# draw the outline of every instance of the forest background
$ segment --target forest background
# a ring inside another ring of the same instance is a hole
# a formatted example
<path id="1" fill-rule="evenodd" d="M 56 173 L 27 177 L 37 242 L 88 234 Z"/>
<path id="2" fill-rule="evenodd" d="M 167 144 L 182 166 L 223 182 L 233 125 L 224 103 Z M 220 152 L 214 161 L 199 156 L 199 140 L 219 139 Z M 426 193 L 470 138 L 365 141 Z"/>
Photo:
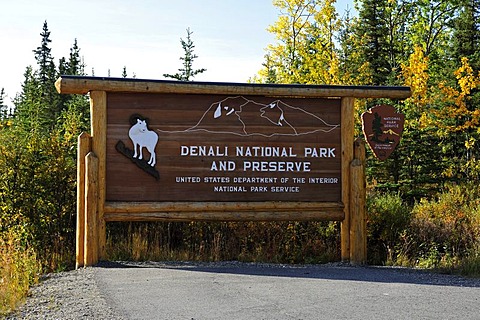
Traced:
<path id="1" fill-rule="evenodd" d="M 279 13 L 278 20 L 268 28 L 277 40 L 267 46 L 263 67 L 249 81 L 263 83 L 338 84 L 345 85 L 405 85 L 411 87 L 413 96 L 405 101 L 392 101 L 381 99 L 356 101 L 356 136 L 362 136 L 360 114 L 375 105 L 388 102 L 407 117 L 401 143 L 389 159 L 381 163 L 368 153 L 367 166 L 368 260 L 373 264 L 435 268 L 449 272 L 456 271 L 471 275 L 480 275 L 480 0 L 356 0 L 357 16 L 339 15 L 332 0 L 274 0 Z M 0 284 L 0 313 L 11 311 L 41 273 L 74 268 L 75 241 L 76 143 L 78 134 L 89 129 L 89 96 L 57 94 L 54 83 L 60 75 L 87 75 L 78 42 L 74 39 L 69 56 L 56 60 L 51 54 L 49 28 L 44 22 L 40 44 L 34 52 L 37 65 L 26 67 L 21 91 L 13 98 L 13 108 L 4 101 L 4 91 L 0 91 Z M 160 260 L 168 259 L 265 261 L 284 263 L 317 263 L 339 260 L 339 224 L 335 222 L 290 222 L 159 223 L 107 223 L 107 259 Z M 191 81 L 199 69 L 193 69 L 194 47 L 189 29 L 182 45 L 185 52 L 178 76 Z M 121 76 L 128 77 L 125 67 Z"/>

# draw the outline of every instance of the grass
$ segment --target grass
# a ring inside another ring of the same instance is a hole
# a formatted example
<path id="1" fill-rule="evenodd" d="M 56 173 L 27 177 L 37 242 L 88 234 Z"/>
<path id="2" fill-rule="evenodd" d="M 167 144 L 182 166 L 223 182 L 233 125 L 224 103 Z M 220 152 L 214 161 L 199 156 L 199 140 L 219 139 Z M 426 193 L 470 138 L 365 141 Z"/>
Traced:
<path id="1" fill-rule="evenodd" d="M 38 261 L 35 252 L 31 249 L 26 249 L 20 245 L 18 238 L 14 235 L 10 233 L 0 238 L 0 317 L 11 312 L 24 300 L 28 293 L 30 286 L 36 283 L 41 272 L 41 265 Z"/>

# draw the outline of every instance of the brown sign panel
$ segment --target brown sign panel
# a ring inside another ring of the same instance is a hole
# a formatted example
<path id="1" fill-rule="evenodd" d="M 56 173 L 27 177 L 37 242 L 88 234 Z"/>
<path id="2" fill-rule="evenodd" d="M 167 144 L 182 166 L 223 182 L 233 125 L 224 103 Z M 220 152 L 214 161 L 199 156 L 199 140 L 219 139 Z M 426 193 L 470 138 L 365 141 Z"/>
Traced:
<path id="1" fill-rule="evenodd" d="M 219 202 L 294 201 L 319 202 L 341 202 L 341 128 L 340 99 L 218 95 L 213 94 L 123 93 L 107 93 L 107 116 L 106 201 L 173 201 L 188 202 L 204 201 Z"/>
<path id="2" fill-rule="evenodd" d="M 394 150 L 400 141 L 404 126 L 404 122 L 405 118 L 403 114 L 397 113 L 394 107 L 390 105 L 380 105 L 372 108 L 368 111 L 362 114 L 363 131 L 367 142 L 374 154 L 379 160 L 386 160 Z"/>

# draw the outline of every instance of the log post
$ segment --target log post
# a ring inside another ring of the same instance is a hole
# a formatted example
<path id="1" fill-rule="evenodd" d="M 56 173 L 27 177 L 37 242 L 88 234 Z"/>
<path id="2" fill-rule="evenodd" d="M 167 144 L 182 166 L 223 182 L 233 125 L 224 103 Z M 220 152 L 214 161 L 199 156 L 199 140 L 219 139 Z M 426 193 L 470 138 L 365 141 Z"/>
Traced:
<path id="1" fill-rule="evenodd" d="M 365 142 L 360 138 L 356 138 L 354 145 L 354 159 L 351 163 L 350 173 L 351 172 L 350 210 L 351 214 L 350 219 L 350 262 L 354 264 L 362 264 L 366 263 L 367 256 L 366 239 L 367 241 L 366 230 L 366 192 L 365 169 Z"/>
<path id="2" fill-rule="evenodd" d="M 355 99 L 350 97 L 342 98 L 341 103 L 341 136 L 342 174 L 341 178 L 342 188 L 342 201 L 344 205 L 344 219 L 341 223 L 341 257 L 344 262 L 350 259 L 350 180 L 351 182 L 350 173 L 350 164 L 353 159 L 354 129 L 354 103 Z"/>
<path id="3" fill-rule="evenodd" d="M 84 262 L 85 218 L 85 157 L 91 150 L 91 136 L 87 133 L 83 132 L 78 136 L 77 157 L 77 211 L 76 234 L 76 269 L 81 268 L 84 264 Z"/>
<path id="4" fill-rule="evenodd" d="M 85 181 L 85 230 L 84 253 L 84 266 L 90 266 L 96 264 L 98 261 L 98 222 L 97 218 L 98 202 L 98 159 L 93 152 L 89 152 L 85 158 L 85 166 L 86 170 Z"/>
<path id="5" fill-rule="evenodd" d="M 92 144 L 92 150 L 98 159 L 98 208 L 97 210 L 98 214 L 97 218 L 98 230 L 98 250 L 99 258 L 101 259 L 105 257 L 106 234 L 106 225 L 104 217 L 104 208 L 106 193 L 106 142 L 107 120 L 107 95 L 105 91 L 91 91 L 90 96 L 91 126 Z"/>

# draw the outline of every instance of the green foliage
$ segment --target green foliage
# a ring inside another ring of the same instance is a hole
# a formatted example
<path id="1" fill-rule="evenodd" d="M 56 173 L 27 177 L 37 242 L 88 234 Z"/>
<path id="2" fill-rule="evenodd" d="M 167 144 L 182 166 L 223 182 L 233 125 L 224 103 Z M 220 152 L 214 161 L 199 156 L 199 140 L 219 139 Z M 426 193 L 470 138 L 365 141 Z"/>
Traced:
<path id="1" fill-rule="evenodd" d="M 374 193 L 369 195 L 367 203 L 368 221 L 367 227 L 368 233 L 368 255 L 370 263 L 381 264 L 389 264 L 413 267 L 436 269 L 446 272 L 456 272 L 472 276 L 478 276 L 480 268 L 480 214 L 480 191 L 476 185 L 472 184 L 465 185 L 452 185 L 447 187 L 432 200 L 423 199 L 412 207 L 407 206 L 399 195 L 390 193 L 384 194 Z"/>
<path id="2" fill-rule="evenodd" d="M 335 36 L 341 27 L 341 23 L 332 0 L 318 1 L 303 0 L 299 1 L 293 0 L 275 0 L 274 4 L 280 11 L 279 19 L 267 29 L 276 36 L 277 43 L 269 45 L 266 50 L 264 67 L 253 80 L 254 82 L 275 83 L 331 84 L 337 84 L 341 82 L 339 75 L 339 58 L 335 46 Z"/>
<path id="3" fill-rule="evenodd" d="M 412 213 L 412 222 L 409 229 L 410 238 L 416 249 L 414 253 L 418 259 L 427 259 L 433 261 L 434 265 L 439 263 L 443 259 L 450 257 L 464 258 L 468 256 L 470 249 L 475 248 L 480 243 L 480 193 L 477 185 L 472 186 L 453 186 L 449 187 L 435 199 L 429 201 L 424 199 L 414 207 Z"/>
<path id="4" fill-rule="evenodd" d="M 358 48 L 360 50 L 361 60 L 368 63 L 369 72 L 372 77 L 372 84 L 376 85 L 385 84 L 388 80 L 393 67 L 389 60 L 389 51 L 390 47 L 388 41 L 390 40 L 388 36 L 391 30 L 387 24 L 388 8 L 388 0 L 362 0 L 359 12 L 359 19 L 361 23 L 356 24 L 354 30 L 361 44 Z"/>
<path id="5" fill-rule="evenodd" d="M 406 115 L 405 130 L 401 144 L 388 161 L 377 163 L 369 152 L 368 180 L 375 182 L 375 186 L 385 191 L 401 192 L 409 204 L 434 194 L 446 183 L 453 181 L 460 182 L 466 179 L 478 181 L 479 157 L 476 146 L 479 139 L 480 112 L 478 107 L 480 100 L 477 77 L 479 64 L 478 43 L 479 26 L 478 1 L 388 0 L 379 1 L 363 0 L 355 2 L 359 17 L 351 18 L 348 13 L 342 20 L 332 7 L 332 1 L 306 1 L 281 0 L 272 2 L 279 10 L 279 19 L 267 29 L 276 36 L 276 42 L 267 46 L 264 65 L 253 81 L 271 83 L 337 83 L 371 85 L 409 85 L 412 89 L 413 97 L 402 102 L 381 100 L 359 101 L 356 106 L 359 114 L 367 107 L 382 103 L 394 104 L 398 110 Z"/>
<path id="6" fill-rule="evenodd" d="M 470 252 L 467 257 L 463 258 L 460 262 L 460 267 L 459 265 L 460 273 L 461 274 L 465 276 L 474 277 L 480 278 L 480 248 L 478 245 L 476 248 L 472 248 Z"/>
<path id="7" fill-rule="evenodd" d="M 2 122 L 7 119 L 8 115 L 9 115 L 8 108 L 4 103 L 5 92 L 3 87 L 0 90 L 0 123 L 4 123 Z"/>
<path id="8" fill-rule="evenodd" d="M 480 217 L 478 184 L 480 180 L 480 127 L 479 95 L 478 0 L 457 2 L 421 0 L 411 1 L 358 1 L 359 18 L 339 18 L 331 0 L 275 0 L 274 5 L 280 10 L 279 19 L 268 29 L 276 35 L 277 42 L 268 46 L 263 67 L 254 81 L 276 83 L 409 85 L 414 96 L 402 102 L 380 101 L 357 101 L 359 114 L 368 106 L 382 102 L 393 103 L 407 117 L 402 143 L 387 161 L 380 163 L 369 154 L 367 173 L 371 190 L 368 200 L 368 255 L 371 263 L 457 269 L 469 274 L 480 274 Z M 85 96 L 57 95 L 53 85 L 59 74 L 85 75 L 84 66 L 76 39 L 68 57 L 59 59 L 56 67 L 50 48 L 50 32 L 45 21 L 41 35 L 41 43 L 34 52 L 37 64 L 26 68 L 21 91 L 14 100 L 15 112 L 7 112 L 2 91 L 0 95 L 0 235 L 1 271 L 16 270 L 23 283 L 7 282 L 24 294 L 40 269 L 36 261 L 41 261 L 45 271 L 62 269 L 73 265 L 75 209 L 75 147 L 78 134 L 89 129 L 89 104 Z M 107 223 L 109 258 L 143 260 L 231 260 L 306 263 L 326 262 L 339 259 L 339 222 L 152 223 Z M 181 41 L 184 54 L 179 72 L 165 77 L 188 81 L 206 69 L 193 69 L 195 54 L 191 31 L 187 28 L 187 38 Z M 459 185 L 448 187 L 453 180 Z M 122 76 L 128 76 L 124 66 Z M 6 281 L 2 272 L 1 284 Z"/>
<path id="9" fill-rule="evenodd" d="M 191 35 L 194 33 L 187 27 L 187 37 L 186 41 L 181 38 L 180 40 L 182 47 L 184 51 L 184 56 L 179 59 L 183 61 L 183 68 L 178 69 L 179 72 L 175 74 L 163 74 L 164 77 L 169 78 L 175 79 L 181 81 L 192 81 L 194 77 L 198 74 L 205 72 L 207 70 L 204 68 L 193 70 L 193 62 L 198 56 L 194 52 L 195 47 L 191 38 Z"/>
<path id="10" fill-rule="evenodd" d="M 478 49 L 480 44 L 480 23 L 479 25 L 480 17 L 480 0 L 461 0 L 460 2 L 459 14 L 453 19 L 452 24 L 454 32 L 451 39 L 452 55 L 459 57 L 465 57 L 469 59 L 474 70 L 480 71 L 480 53 Z"/>
<path id="11" fill-rule="evenodd" d="M 63 261 L 57 261 L 57 256 L 63 252 L 72 250 L 73 240 L 74 211 L 75 195 L 74 181 L 76 169 L 74 159 L 68 151 L 72 144 L 67 144 L 57 135 L 47 136 L 35 134 L 26 134 L 16 127 L 11 129 L 3 131 L 0 137 L 0 174 L 1 204 L 2 212 L 1 219 L 2 233 L 18 225 L 22 225 L 30 243 L 44 260 L 47 268 L 54 268 Z"/>
<path id="12" fill-rule="evenodd" d="M 369 255 L 369 260 L 375 264 L 381 264 L 385 262 L 390 263 L 396 258 L 395 255 L 398 243 L 405 233 L 410 221 L 410 212 L 409 208 L 404 202 L 399 194 L 387 193 L 374 193 L 367 196 L 367 210 L 368 216 L 367 227 Z"/>
<path id="13" fill-rule="evenodd" d="M 86 97 L 80 96 L 73 97 L 69 96 L 60 97 L 53 85 L 58 74 L 53 63 L 53 58 L 50 53 L 50 32 L 45 21 L 43 28 L 41 46 L 34 50 L 39 68 L 27 67 L 22 91 L 14 100 L 15 112 L 6 119 L 0 130 L 0 235 L 7 234 L 13 230 L 20 236 L 24 244 L 28 243 L 47 271 L 61 269 L 73 264 L 75 209 L 76 152 L 75 147 L 78 134 L 89 127 L 89 105 Z M 76 40 L 69 60 L 61 59 L 63 72 L 82 72 L 83 68 L 80 62 Z"/>

